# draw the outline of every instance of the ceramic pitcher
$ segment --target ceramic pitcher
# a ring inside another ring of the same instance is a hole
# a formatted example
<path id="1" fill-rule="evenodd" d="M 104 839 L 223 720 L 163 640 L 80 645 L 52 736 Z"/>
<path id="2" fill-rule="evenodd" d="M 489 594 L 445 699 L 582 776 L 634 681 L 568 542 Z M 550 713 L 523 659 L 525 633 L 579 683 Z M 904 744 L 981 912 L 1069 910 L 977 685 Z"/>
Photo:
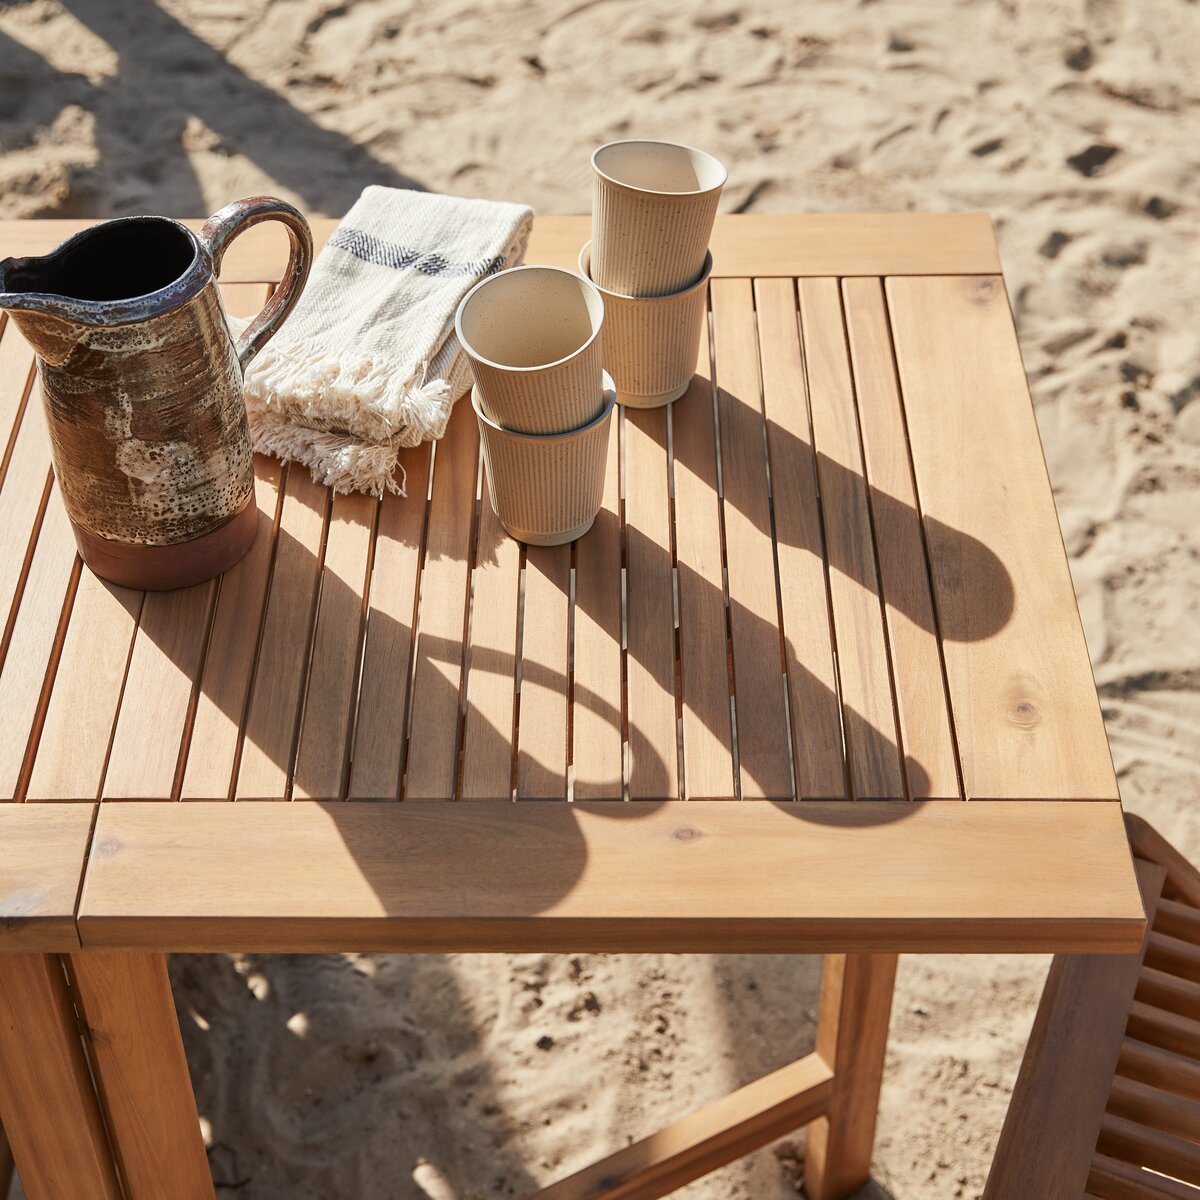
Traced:
<path id="1" fill-rule="evenodd" d="M 156 216 L 117 218 L 79 233 L 45 256 L 0 261 L 0 301 L 36 352 L 57 482 L 82 558 L 97 575 L 123 586 L 158 589 L 186 586 L 219 574 L 247 553 L 257 528 L 252 455 L 242 384 L 243 371 L 291 311 L 306 281 L 312 258 L 311 233 L 300 212 L 280 200 L 262 197 L 237 201 L 214 215 L 197 234 L 178 221 Z M 224 250 L 235 236 L 265 219 L 282 221 L 291 238 L 290 261 L 278 289 L 236 342 L 229 330 L 216 283 Z"/>

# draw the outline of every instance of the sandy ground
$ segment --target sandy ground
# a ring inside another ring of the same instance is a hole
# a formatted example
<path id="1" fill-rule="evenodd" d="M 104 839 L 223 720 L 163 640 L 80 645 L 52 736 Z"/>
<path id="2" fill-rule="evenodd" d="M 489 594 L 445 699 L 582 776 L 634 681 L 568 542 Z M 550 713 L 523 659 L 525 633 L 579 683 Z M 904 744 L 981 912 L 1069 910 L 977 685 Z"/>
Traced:
<path id="1" fill-rule="evenodd" d="M 619 135 L 683 136 L 730 163 L 729 210 L 988 208 L 995 215 L 1053 481 L 1126 802 L 1200 860 L 1200 532 L 1200 315 L 1196 302 L 1200 10 L 1194 0 L 1005 0 L 640 3 L 635 0 L 357 0 L 34 0 L 0 6 L 0 215 L 104 215 L 143 210 L 196 215 L 248 192 L 275 191 L 316 212 L 340 215 L 368 181 L 525 200 L 543 211 L 586 211 L 589 148 Z M 272 1200 L 350 1197 L 451 1200 L 518 1195 L 802 1052 L 811 1045 L 819 963 L 811 959 L 465 957 L 177 958 L 172 972 L 220 1196 Z M 1046 968 L 1046 959 L 909 957 L 901 964 L 877 1149 L 875 1196 L 928 1200 L 979 1195 Z M 797 1145 L 787 1142 L 686 1190 L 692 1200 L 795 1195 Z"/>

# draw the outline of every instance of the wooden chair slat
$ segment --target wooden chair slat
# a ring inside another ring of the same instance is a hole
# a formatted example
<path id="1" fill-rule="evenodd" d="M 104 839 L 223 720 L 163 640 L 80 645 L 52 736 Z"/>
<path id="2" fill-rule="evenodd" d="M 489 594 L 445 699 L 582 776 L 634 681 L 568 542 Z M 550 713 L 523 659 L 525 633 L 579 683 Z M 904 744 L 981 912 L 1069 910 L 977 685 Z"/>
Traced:
<path id="1" fill-rule="evenodd" d="M 841 283 L 887 627 L 893 686 L 905 759 L 907 789 L 911 798 L 959 798 L 961 793 L 936 622 L 934 616 L 920 514 L 916 496 L 881 281 L 859 277 Z"/>
<path id="2" fill-rule="evenodd" d="M 430 443 L 402 451 L 398 459 L 407 495 L 402 497 L 388 491 L 381 501 L 374 550 L 361 679 L 356 713 L 349 790 L 350 799 L 398 799 L 406 738 L 418 583 L 423 549 L 432 452 Z"/>
<path id="3" fill-rule="evenodd" d="M 1156 929 L 1151 934 L 1147 958 L 1148 965 L 1178 977 L 1200 983 L 1200 945 L 1160 932 Z"/>
<path id="4" fill-rule="evenodd" d="M 1128 1036 L 1136 1040 L 1181 1054 L 1200 1061 L 1200 1021 L 1155 1008 L 1143 1002 L 1135 1002 L 1130 1009 L 1128 1029 Z"/>
<path id="5" fill-rule="evenodd" d="M 1105 1115 L 1101 1123 L 1098 1149 L 1102 1153 L 1196 1185 L 1200 1185 L 1200 1144 L 1111 1114 Z"/>
<path id="6" fill-rule="evenodd" d="M 858 799 L 905 799 L 905 795 L 868 499 L 838 282 L 834 279 L 803 279 L 798 283 L 804 351 L 827 551 L 835 638 L 851 792 Z"/>
<path id="7" fill-rule="evenodd" d="M 602 506 L 590 531 L 576 543 L 574 604 L 572 618 L 573 673 L 571 699 L 573 795 L 576 800 L 623 798 L 622 601 L 620 501 L 620 411 L 614 411 L 610 424 Z"/>
<path id="8" fill-rule="evenodd" d="M 1195 944 L 1200 944 L 1200 907 L 1183 902 L 1164 898 L 1160 903 L 1156 918 L 1156 929 L 1167 935 L 1188 940 Z"/>
<path id="9" fill-rule="evenodd" d="M 796 785 L 800 799 L 842 799 L 847 793 L 838 686 L 834 660 L 825 551 L 805 377 L 800 345 L 795 282 L 790 279 L 758 279 L 754 282 L 764 407 L 772 486 L 778 577 Z"/>
<path id="10" fill-rule="evenodd" d="M 624 529 L 627 581 L 627 636 L 628 792 L 631 799 L 664 799 L 680 796 L 678 749 L 676 634 L 670 515 L 668 435 L 669 412 L 661 410 L 628 410 L 624 414 Z"/>
<path id="11" fill-rule="evenodd" d="M 889 278 L 887 295 L 967 798 L 1118 798 L 1117 786 L 1003 281 L 998 277 L 964 278 Z"/>
<path id="12" fill-rule="evenodd" d="M 728 640 L 717 473 L 713 381 L 707 328 L 700 339 L 696 372 L 685 396 L 675 402 L 671 417 L 680 658 L 684 794 L 689 798 L 720 798 L 734 795 Z"/>
<path id="13" fill-rule="evenodd" d="M 751 281 L 745 280 L 715 280 L 711 285 L 718 413 L 724 497 L 723 507 L 735 691 L 736 739 L 739 770 L 739 794 L 744 798 L 792 799 L 795 791 L 789 751 L 785 680 L 779 620 L 758 358 L 758 340 Z"/>
<path id="14" fill-rule="evenodd" d="M 1195 1099 L 1200 1099 L 1200 1064 L 1188 1056 L 1130 1038 L 1125 1038 L 1116 1070 L 1121 1075 Z"/>
<path id="15" fill-rule="evenodd" d="M 1114 1115 L 1185 1139 L 1194 1140 L 1200 1135 L 1200 1102 L 1133 1080 L 1118 1076 L 1114 1080 L 1107 1111 Z"/>
<path id="16" fill-rule="evenodd" d="M 1200 984 L 1179 977 L 1144 965 L 1139 981 L 1136 999 L 1144 1003 L 1200 1022 Z"/>
<path id="17" fill-rule="evenodd" d="M 1089 1175 L 1088 1186 L 1100 1200 L 1200 1200 L 1200 1191 L 1189 1184 L 1146 1171 L 1139 1167 L 1105 1155 L 1097 1155 Z"/>
<path id="18" fill-rule="evenodd" d="M 412 708 L 404 797 L 453 800 L 456 786 L 464 635 L 476 493 L 479 440 L 476 419 L 469 403 L 454 406 L 445 437 L 438 445 L 435 456 L 413 668 L 413 696 L 417 698 Z"/>

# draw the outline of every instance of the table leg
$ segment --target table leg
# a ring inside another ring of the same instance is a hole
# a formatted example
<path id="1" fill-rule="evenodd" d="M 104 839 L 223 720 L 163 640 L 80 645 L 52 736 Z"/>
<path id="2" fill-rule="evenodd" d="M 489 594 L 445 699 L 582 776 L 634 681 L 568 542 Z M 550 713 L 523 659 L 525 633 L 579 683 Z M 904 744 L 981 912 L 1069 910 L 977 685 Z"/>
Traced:
<path id="1" fill-rule="evenodd" d="M 90 951 L 70 956 L 70 974 L 90 1039 L 93 1070 L 129 1200 L 213 1200 L 214 1192 L 168 975 L 165 954 Z"/>
<path id="2" fill-rule="evenodd" d="M 121 1200 L 121 1193 L 98 1102 L 89 1076 L 88 1064 L 61 959 L 57 955 L 16 953 L 0 955 L 0 1114 L 28 1200 Z"/>
<path id="3" fill-rule="evenodd" d="M 868 1181 L 898 956 L 890 954 L 827 955 L 824 962 L 816 1051 L 833 1072 L 833 1090 L 828 1113 L 809 1127 L 805 1168 L 805 1189 L 810 1200 L 842 1200 Z"/>

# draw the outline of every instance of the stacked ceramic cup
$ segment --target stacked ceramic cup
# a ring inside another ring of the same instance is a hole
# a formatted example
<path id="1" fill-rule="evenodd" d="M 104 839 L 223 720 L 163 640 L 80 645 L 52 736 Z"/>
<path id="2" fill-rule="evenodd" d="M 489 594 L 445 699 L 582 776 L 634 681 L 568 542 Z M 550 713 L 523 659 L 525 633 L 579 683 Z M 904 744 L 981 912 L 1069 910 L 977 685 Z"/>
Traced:
<path id="1" fill-rule="evenodd" d="M 602 501 L 609 426 L 616 397 L 612 380 L 603 372 L 601 333 L 606 311 L 598 289 L 575 273 L 555 267 L 525 266 L 503 271 L 480 282 L 463 298 L 456 315 L 456 333 L 470 360 L 475 382 L 471 399 L 477 417 L 491 503 L 503 527 L 516 539 L 533 545 L 558 545 L 582 536 L 591 527 Z"/>
<path id="2" fill-rule="evenodd" d="M 647 408 L 668 404 L 684 394 L 694 373 L 700 337 L 706 317 L 706 285 L 713 266 L 708 244 L 726 173 L 723 164 L 705 152 L 672 143 L 648 141 L 623 141 L 606 144 L 593 153 L 594 187 L 592 237 L 579 254 L 580 274 L 598 287 L 604 299 L 606 316 L 604 364 L 615 380 L 620 405 Z"/>

